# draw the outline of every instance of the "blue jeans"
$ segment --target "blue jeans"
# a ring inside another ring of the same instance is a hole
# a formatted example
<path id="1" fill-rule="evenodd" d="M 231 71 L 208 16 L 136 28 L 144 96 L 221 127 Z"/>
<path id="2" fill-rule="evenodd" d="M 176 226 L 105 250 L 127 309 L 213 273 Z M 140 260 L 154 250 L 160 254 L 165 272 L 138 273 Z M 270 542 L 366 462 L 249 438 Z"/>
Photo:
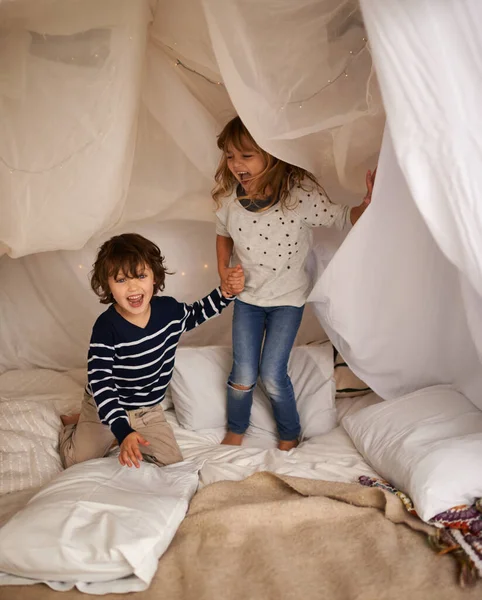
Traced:
<path id="1" fill-rule="evenodd" d="M 287 371 L 289 356 L 301 322 L 304 307 L 281 306 L 275 307 L 260 307 L 235 300 L 233 323 L 233 365 L 227 387 L 228 428 L 232 433 L 243 434 L 248 428 L 253 398 L 253 390 L 259 375 L 270 398 L 279 434 L 280 440 L 296 440 L 300 433 L 299 415 L 297 411 L 293 387 Z M 248 389 L 239 390 L 232 386 L 241 386 Z"/>

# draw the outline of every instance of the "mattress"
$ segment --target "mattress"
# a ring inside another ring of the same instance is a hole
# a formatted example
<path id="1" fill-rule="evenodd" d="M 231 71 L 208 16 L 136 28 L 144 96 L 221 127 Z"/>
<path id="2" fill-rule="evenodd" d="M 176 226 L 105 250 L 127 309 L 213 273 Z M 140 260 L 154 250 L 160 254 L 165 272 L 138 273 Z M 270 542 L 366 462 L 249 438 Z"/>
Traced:
<path id="1" fill-rule="evenodd" d="M 62 471 L 57 449 L 60 424 L 59 414 L 78 411 L 82 397 L 86 374 L 84 368 L 61 373 L 46 369 L 8 371 L 0 376 L 0 524 L 25 504 L 40 487 Z M 258 471 L 268 471 L 280 474 L 323 480 L 353 482 L 361 475 L 374 476 L 374 472 L 357 451 L 343 428 L 339 426 L 328 433 L 305 441 L 288 453 L 276 449 L 276 439 L 265 432 L 248 431 L 242 447 L 235 447 L 219 445 L 224 433 L 219 430 L 188 431 L 179 425 L 173 408 L 166 410 L 166 418 L 172 427 L 185 459 L 199 464 L 200 487 L 222 480 L 241 480 Z M 361 398 L 337 400 L 338 418 L 381 400 L 376 395 L 370 394 Z"/>

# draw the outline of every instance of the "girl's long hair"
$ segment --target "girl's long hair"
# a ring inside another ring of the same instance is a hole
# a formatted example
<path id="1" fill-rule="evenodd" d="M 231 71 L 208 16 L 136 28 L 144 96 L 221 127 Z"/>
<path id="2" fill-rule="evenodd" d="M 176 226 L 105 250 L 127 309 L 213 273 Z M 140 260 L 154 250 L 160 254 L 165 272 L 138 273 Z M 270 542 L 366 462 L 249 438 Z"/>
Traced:
<path id="1" fill-rule="evenodd" d="M 216 184 L 212 191 L 212 196 L 218 207 L 223 197 L 232 195 L 239 182 L 228 168 L 226 155 L 230 146 L 234 146 L 239 151 L 255 150 L 264 156 L 266 164 L 265 170 L 253 179 L 256 185 L 255 192 L 250 194 L 249 199 L 253 201 L 260 199 L 272 198 L 272 202 L 269 206 L 279 202 L 282 208 L 290 208 L 289 203 L 291 189 L 295 186 L 301 186 L 310 181 L 316 189 L 321 189 L 313 174 L 304 169 L 285 162 L 271 155 L 262 149 L 255 141 L 239 117 L 235 117 L 227 123 L 217 140 L 217 144 L 223 154 L 215 174 Z"/>

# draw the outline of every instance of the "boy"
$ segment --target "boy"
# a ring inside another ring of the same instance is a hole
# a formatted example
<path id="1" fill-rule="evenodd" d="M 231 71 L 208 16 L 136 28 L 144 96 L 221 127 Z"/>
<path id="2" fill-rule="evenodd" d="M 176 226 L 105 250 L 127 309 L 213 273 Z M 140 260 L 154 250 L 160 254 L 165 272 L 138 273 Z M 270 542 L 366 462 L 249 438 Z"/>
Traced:
<path id="1" fill-rule="evenodd" d="M 168 296 L 156 296 L 157 292 L 164 290 L 167 271 L 159 247 L 139 234 L 130 233 L 113 237 L 101 246 L 92 270 L 91 287 L 103 304 L 112 304 L 94 323 L 88 356 L 88 381 L 80 415 L 61 416 L 64 427 L 60 439 L 60 454 L 65 467 L 87 460 L 105 456 L 117 441 L 120 447 L 119 461 L 122 465 L 139 467 L 143 458 L 160 466 L 171 464 L 183 460 L 172 430 L 165 418 L 161 404 L 172 375 L 176 350 L 181 334 L 218 315 L 233 300 L 218 288 L 201 300 L 190 305 L 179 302 Z M 234 290 L 241 291 L 244 286 L 244 276 L 240 267 L 233 270 Z"/>

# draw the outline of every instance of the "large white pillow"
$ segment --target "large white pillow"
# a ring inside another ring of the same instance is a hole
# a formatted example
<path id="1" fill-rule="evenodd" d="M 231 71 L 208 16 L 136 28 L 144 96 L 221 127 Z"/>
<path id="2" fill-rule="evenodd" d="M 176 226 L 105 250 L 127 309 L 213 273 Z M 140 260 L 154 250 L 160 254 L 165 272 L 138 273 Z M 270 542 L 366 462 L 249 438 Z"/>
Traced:
<path id="1" fill-rule="evenodd" d="M 46 369 L 33 369 L 29 370 L 12 370 L 0 375 L 0 495 L 39 487 L 61 472 L 62 468 L 58 452 L 58 442 L 61 423 L 59 416 L 61 412 L 75 412 L 80 406 L 83 393 L 82 385 L 65 374 Z"/>
<path id="2" fill-rule="evenodd" d="M 27 505 L 0 529 L 0 571 L 4 572 L 0 579 L 1 585 L 26 584 L 25 578 L 46 583 L 55 589 L 64 590 L 76 586 L 79 590 L 97 594 L 146 590 L 157 568 L 158 559 L 168 547 L 187 510 L 189 502 L 198 485 L 197 467 L 187 462 L 161 468 L 143 461 L 139 469 L 122 467 L 115 458 L 104 458 L 84 462 L 68 469 L 31 499 Z"/>
<path id="3" fill-rule="evenodd" d="M 15 492 L 42 485 L 51 479 L 62 471 L 62 467 L 58 452 L 58 442 L 61 423 L 59 415 L 51 402 L 42 402 L 28 398 L 20 400 L 12 400 L 0 398 L 0 494 Z"/>
<path id="4" fill-rule="evenodd" d="M 207 346 L 203 347 L 182 347 L 177 350 L 175 365 L 170 386 L 172 400 L 178 421 L 184 428 L 195 431 L 209 429 L 226 428 L 227 418 L 226 406 L 227 402 L 227 397 L 226 385 L 232 365 L 232 351 L 230 347 L 216 346 Z M 263 401 L 261 391 L 256 387 L 253 401 L 259 404 Z"/>
<path id="5" fill-rule="evenodd" d="M 172 397 L 178 420 L 183 427 L 192 430 L 200 430 L 226 427 L 226 385 L 232 364 L 232 351 L 230 347 L 186 347 L 178 349 L 171 385 Z M 300 346 L 293 349 L 289 364 L 289 373 L 293 383 L 301 423 L 303 439 L 326 433 L 336 426 L 336 412 L 334 404 L 335 388 L 333 376 L 333 350 L 330 343 L 320 345 Z M 250 423 L 250 427 L 258 433 L 274 436 L 277 431 L 270 403 L 259 384 L 255 389 Z"/>
<path id="6" fill-rule="evenodd" d="M 307 439 L 327 433 L 337 426 L 337 418 L 335 404 L 335 394 L 336 388 L 333 373 L 333 346 L 329 343 L 312 345 L 298 346 L 292 349 L 288 367 L 288 371 L 293 385 L 300 422 L 302 439 Z M 260 401 L 263 405 L 264 410 L 259 410 L 254 402 L 251 423 L 256 428 L 269 432 L 277 432 L 270 401 L 264 394 Z"/>
<path id="7" fill-rule="evenodd" d="M 380 475 L 411 497 L 418 514 L 424 521 L 456 505 L 473 503 L 475 499 L 482 496 L 482 412 L 461 394 L 448 386 L 441 385 L 428 388 L 365 408 L 343 419 L 342 424 L 358 450 Z"/>

